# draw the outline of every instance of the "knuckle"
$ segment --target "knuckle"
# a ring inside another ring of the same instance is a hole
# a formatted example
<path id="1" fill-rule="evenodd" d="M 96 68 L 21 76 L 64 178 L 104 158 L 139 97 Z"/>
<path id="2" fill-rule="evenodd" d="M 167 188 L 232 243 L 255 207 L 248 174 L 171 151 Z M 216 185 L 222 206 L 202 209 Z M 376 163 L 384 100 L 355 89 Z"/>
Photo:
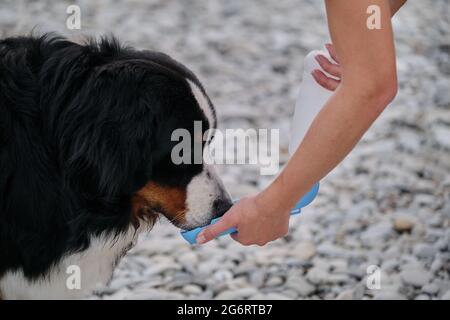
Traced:
<path id="1" fill-rule="evenodd" d="M 323 61 L 324 65 L 324 67 L 328 69 L 332 69 L 333 68 L 333 64 L 327 59 Z"/>
<path id="2" fill-rule="evenodd" d="M 330 68 L 330 74 L 331 72 L 334 76 L 335 75 L 339 74 L 339 67 L 335 65 L 331 65 Z"/>
<path id="3" fill-rule="evenodd" d="M 320 64 L 321 66 L 325 71 L 329 71 L 331 67 L 329 63 L 324 61 Z"/>
<path id="4" fill-rule="evenodd" d="M 322 59 L 318 59 L 317 61 L 320 66 L 323 67 L 323 60 Z"/>
<path id="5" fill-rule="evenodd" d="M 326 81 L 321 77 L 320 76 L 317 80 L 318 83 L 323 86 L 326 86 Z"/>
<path id="6" fill-rule="evenodd" d="M 331 90 L 334 88 L 333 83 L 334 82 L 330 79 L 327 79 L 326 84 L 327 88 Z"/>
<path id="7" fill-rule="evenodd" d="M 204 237 L 208 240 L 213 238 L 213 235 L 211 231 L 212 230 L 206 229 L 203 234 Z"/>

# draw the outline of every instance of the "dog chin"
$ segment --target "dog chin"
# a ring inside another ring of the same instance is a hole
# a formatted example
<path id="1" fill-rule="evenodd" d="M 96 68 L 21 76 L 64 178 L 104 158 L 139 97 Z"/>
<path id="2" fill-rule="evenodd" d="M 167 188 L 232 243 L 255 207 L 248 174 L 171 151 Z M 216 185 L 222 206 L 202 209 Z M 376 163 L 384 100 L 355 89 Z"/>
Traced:
<path id="1" fill-rule="evenodd" d="M 184 223 L 181 224 L 182 229 L 192 229 L 203 226 L 208 225 L 212 219 L 222 216 L 233 204 L 230 196 L 223 185 L 222 181 L 216 174 L 213 168 L 205 165 L 204 171 L 192 179 L 187 188 L 187 197 L 186 202 L 187 212 L 185 216 Z"/>

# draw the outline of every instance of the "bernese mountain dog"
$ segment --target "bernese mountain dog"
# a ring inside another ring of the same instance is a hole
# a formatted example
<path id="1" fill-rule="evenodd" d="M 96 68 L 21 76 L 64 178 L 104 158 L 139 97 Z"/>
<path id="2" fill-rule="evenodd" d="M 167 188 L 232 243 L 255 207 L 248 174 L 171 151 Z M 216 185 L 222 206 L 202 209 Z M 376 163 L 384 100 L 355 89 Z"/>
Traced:
<path id="1" fill-rule="evenodd" d="M 173 130 L 182 128 L 194 135 L 194 121 L 201 121 L 204 132 L 216 126 L 215 110 L 201 83 L 191 71 L 165 54 L 124 47 L 111 37 L 79 44 L 58 36 L 46 34 L 42 36 L 13 37 L 0 40 L 0 296 L 4 299 L 69 299 L 82 298 L 108 283 L 119 260 L 135 243 L 140 232 L 148 230 L 161 214 L 179 228 L 188 229 L 207 224 L 213 218 L 221 215 L 231 207 L 231 199 L 211 166 L 194 162 L 175 165 L 171 158 L 171 152 L 176 143 L 171 138 Z M 68 269 L 76 265 L 81 272 L 81 290 L 67 287 Z"/>

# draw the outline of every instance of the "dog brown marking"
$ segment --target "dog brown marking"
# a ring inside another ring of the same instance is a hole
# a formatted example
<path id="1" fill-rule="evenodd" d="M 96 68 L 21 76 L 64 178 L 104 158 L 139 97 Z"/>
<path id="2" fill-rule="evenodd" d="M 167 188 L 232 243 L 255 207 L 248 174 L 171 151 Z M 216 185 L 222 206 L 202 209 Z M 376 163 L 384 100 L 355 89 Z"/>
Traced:
<path id="1" fill-rule="evenodd" d="M 169 220 L 175 224 L 183 224 L 186 222 L 185 215 L 187 211 L 186 206 L 186 190 L 181 188 L 164 186 L 151 182 L 150 182 L 137 192 L 133 198 L 132 204 L 134 216 L 139 219 L 150 220 L 153 222 L 159 212 L 165 215 Z"/>

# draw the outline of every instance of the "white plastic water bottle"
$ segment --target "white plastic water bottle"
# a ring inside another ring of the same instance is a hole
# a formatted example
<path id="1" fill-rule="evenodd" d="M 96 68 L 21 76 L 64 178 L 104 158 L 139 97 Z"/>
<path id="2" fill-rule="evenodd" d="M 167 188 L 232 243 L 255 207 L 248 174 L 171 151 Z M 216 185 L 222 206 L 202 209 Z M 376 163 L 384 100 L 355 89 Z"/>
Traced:
<path id="1" fill-rule="evenodd" d="M 303 78 L 300 87 L 291 128 L 291 138 L 289 146 L 289 153 L 293 155 L 303 140 L 308 130 L 315 118 L 327 101 L 333 92 L 322 87 L 316 82 L 311 74 L 313 70 L 317 69 L 321 70 L 330 77 L 332 77 L 321 68 L 315 58 L 319 54 L 320 54 L 326 57 L 332 62 L 334 61 L 330 56 L 327 50 L 316 50 L 311 52 L 305 57 Z"/>

